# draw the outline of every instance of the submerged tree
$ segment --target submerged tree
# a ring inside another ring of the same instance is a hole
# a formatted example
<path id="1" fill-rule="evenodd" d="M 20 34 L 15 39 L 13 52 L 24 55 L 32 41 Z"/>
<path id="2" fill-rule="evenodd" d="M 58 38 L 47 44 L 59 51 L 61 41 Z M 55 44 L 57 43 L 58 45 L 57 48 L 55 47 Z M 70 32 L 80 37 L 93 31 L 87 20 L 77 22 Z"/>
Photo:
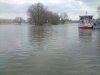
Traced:
<path id="1" fill-rule="evenodd" d="M 34 23 L 33 22 L 37 25 L 41 25 L 45 23 L 46 21 L 45 17 L 44 19 L 45 15 L 46 9 L 42 4 L 38 3 L 37 4 L 31 5 L 28 10 L 29 16 L 30 17 L 29 20 L 30 23 Z"/>
<path id="2" fill-rule="evenodd" d="M 58 24 L 60 20 L 60 17 L 57 15 L 59 14 L 53 13 L 50 11 L 48 11 L 46 15 L 47 19 L 47 22 L 53 24 Z"/>
<path id="3" fill-rule="evenodd" d="M 67 13 L 62 13 L 60 16 L 61 23 L 65 24 L 63 23 L 67 22 L 68 18 L 68 17 Z"/>
<path id="4" fill-rule="evenodd" d="M 44 6 L 44 5 L 40 3 L 36 3 L 36 4 L 30 6 L 28 10 L 29 20 L 28 18 L 29 23 L 33 24 L 34 23 L 36 25 L 42 25 L 48 22 L 49 23 L 54 24 L 58 24 L 59 18 L 59 16 L 57 14 L 50 11 L 47 11 L 49 10 L 45 7 Z"/>

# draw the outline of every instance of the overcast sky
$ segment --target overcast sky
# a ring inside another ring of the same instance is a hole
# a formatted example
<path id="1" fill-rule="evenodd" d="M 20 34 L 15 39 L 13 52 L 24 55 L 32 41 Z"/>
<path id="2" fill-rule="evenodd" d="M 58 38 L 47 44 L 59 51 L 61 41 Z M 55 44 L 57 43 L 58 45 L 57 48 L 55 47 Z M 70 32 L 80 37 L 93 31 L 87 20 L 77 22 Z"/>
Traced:
<path id="1" fill-rule="evenodd" d="M 100 0 L 0 0 L 0 18 L 14 18 L 18 16 L 19 17 L 27 18 L 27 10 L 30 5 L 38 2 L 43 3 L 46 7 L 47 5 L 48 9 L 55 12 L 60 13 L 66 12 L 68 15 L 70 19 L 78 19 L 79 15 L 85 15 L 86 10 L 87 11 L 89 15 L 94 15 L 94 18 L 97 18 L 97 11 L 96 13 L 97 8 L 100 4 Z"/>

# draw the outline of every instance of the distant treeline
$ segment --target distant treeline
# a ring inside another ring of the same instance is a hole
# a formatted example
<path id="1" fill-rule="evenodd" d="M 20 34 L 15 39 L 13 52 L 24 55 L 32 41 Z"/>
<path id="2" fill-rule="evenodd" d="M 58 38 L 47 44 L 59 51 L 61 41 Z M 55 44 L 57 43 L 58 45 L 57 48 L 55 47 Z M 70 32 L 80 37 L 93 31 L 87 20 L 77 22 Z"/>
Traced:
<path id="1" fill-rule="evenodd" d="M 0 19 L 0 24 L 5 23 L 9 24 L 14 23 L 21 23 L 26 22 L 23 18 L 19 17 L 14 18 L 16 19 Z"/>
<path id="2" fill-rule="evenodd" d="M 71 20 L 71 23 L 79 23 L 81 21 L 77 20 Z"/>

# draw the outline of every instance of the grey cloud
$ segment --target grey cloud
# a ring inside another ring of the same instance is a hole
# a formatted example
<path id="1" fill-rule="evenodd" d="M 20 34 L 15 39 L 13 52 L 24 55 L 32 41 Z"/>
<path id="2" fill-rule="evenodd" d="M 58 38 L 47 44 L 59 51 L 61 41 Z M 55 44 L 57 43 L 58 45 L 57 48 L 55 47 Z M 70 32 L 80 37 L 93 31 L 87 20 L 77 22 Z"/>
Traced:
<path id="1" fill-rule="evenodd" d="M 49 1 L 45 0 L 41 0 L 37 2 L 42 2 L 44 5 L 48 7 L 48 9 L 58 13 L 67 12 L 71 18 L 71 16 L 74 17 L 71 15 L 77 15 L 77 16 L 84 13 L 84 10 L 81 9 L 84 9 L 86 7 L 88 7 L 92 9 L 92 10 L 96 9 L 96 8 L 99 4 L 99 2 L 96 2 L 100 0 L 62 0 L 61 3 L 53 3 L 48 0 Z M 12 16 L 12 14 L 15 14 L 17 17 L 17 15 L 22 16 L 20 15 L 24 16 L 25 15 L 26 17 L 27 13 L 27 11 L 28 7 L 33 3 L 29 2 L 31 3 L 18 4 L 4 3 L 0 3 L 0 15 L 3 14 L 8 14 Z M 86 3 L 86 6 L 84 5 L 77 4 L 79 3 L 76 1 L 82 1 L 85 5 Z M 97 4 L 97 5 L 94 4 L 98 3 Z M 94 14 L 94 13 L 95 12 L 91 13 Z M 70 2 L 71 1 L 73 2 Z"/>

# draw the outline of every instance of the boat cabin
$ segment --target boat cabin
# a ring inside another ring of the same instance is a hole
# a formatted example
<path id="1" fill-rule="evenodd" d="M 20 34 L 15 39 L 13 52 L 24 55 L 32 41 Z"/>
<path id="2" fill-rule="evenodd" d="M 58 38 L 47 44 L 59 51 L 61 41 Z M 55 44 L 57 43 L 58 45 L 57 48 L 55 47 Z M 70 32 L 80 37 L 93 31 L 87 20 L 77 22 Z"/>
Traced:
<path id="1" fill-rule="evenodd" d="M 84 24 L 85 23 L 91 23 L 93 20 L 93 16 L 89 15 L 91 16 L 80 16 L 80 23 Z"/>

